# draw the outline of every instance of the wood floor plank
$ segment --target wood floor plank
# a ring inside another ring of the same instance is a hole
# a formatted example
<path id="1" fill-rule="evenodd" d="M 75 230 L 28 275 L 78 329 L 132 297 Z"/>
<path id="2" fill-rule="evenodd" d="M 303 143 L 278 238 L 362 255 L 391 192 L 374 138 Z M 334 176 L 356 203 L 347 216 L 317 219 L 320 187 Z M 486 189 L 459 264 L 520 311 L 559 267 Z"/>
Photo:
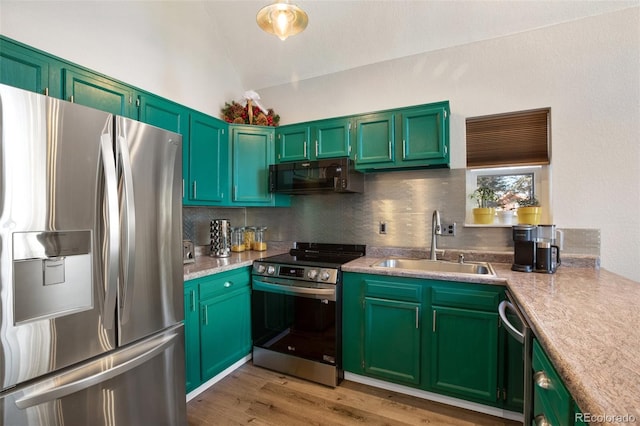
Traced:
<path id="1" fill-rule="evenodd" d="M 229 425 L 285 426 L 310 425 L 325 426 L 382 425 L 396 426 L 425 424 L 448 426 L 512 426 L 518 423 L 402 394 L 357 383 L 345 381 L 335 389 L 255 366 L 248 362 L 188 403 L 188 426 Z"/>

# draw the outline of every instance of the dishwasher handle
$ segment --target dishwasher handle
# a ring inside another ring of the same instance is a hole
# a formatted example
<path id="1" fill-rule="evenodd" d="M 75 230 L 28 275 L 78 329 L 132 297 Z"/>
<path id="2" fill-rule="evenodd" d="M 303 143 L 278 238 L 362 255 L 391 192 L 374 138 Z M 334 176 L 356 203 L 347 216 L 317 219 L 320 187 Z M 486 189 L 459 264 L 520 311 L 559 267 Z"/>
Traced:
<path id="1" fill-rule="evenodd" d="M 506 310 L 516 313 L 516 310 L 512 303 L 507 300 L 503 300 L 499 305 L 498 309 L 499 315 L 502 321 L 506 327 L 508 332 L 512 336 L 520 343 L 524 343 L 525 338 L 523 333 L 510 323 L 508 319 L 507 320 Z"/>

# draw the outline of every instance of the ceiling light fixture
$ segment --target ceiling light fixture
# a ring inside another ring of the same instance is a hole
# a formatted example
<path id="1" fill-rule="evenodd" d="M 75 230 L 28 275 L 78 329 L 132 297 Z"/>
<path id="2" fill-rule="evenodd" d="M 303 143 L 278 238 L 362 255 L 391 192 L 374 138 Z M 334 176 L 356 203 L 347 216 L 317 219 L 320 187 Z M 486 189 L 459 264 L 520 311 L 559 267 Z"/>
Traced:
<path id="1" fill-rule="evenodd" d="M 296 5 L 289 4 L 288 0 L 280 0 L 275 3 L 264 7 L 257 14 L 256 20 L 261 29 L 268 33 L 275 35 L 284 41 L 288 37 L 297 34 L 305 29 L 308 23 L 308 17 L 306 13 Z"/>

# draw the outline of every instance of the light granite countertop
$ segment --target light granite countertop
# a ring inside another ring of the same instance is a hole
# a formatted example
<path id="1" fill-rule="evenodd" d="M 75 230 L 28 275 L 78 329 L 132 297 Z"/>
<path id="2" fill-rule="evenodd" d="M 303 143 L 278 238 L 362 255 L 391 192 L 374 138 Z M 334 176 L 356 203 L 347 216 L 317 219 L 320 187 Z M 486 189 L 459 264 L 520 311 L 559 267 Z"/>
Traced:
<path id="1" fill-rule="evenodd" d="M 640 310 L 638 306 L 640 299 L 640 283 L 595 267 L 598 263 L 579 256 L 566 262 L 577 266 L 560 266 L 555 274 L 524 273 L 511 271 L 509 263 L 492 263 L 497 275 L 493 277 L 479 275 L 413 271 L 374 267 L 370 266 L 386 257 L 376 252 L 342 266 L 345 271 L 502 285 L 506 285 L 530 321 L 533 330 L 582 412 L 589 415 L 592 425 L 640 425 Z M 484 256 L 483 261 L 492 261 Z"/>
<path id="2" fill-rule="evenodd" d="M 598 267 L 598 259 L 586 256 L 566 256 L 555 274 L 522 273 L 510 271 L 510 254 L 503 253 L 464 252 L 466 259 L 472 261 L 490 261 L 498 276 L 415 271 L 372 267 L 371 265 L 389 256 L 424 257 L 424 252 L 415 253 L 368 248 L 366 256 L 343 265 L 343 271 L 480 283 L 506 286 L 529 319 L 534 332 L 583 413 L 590 416 L 592 425 L 640 425 L 640 310 L 638 306 L 640 299 L 640 283 L 625 278 Z M 199 254 L 195 263 L 184 265 L 184 279 L 188 280 L 250 265 L 256 259 L 287 252 L 289 248 L 275 246 L 264 252 L 246 251 L 221 259 Z M 452 261 L 459 254 L 448 250 L 446 258 Z"/>

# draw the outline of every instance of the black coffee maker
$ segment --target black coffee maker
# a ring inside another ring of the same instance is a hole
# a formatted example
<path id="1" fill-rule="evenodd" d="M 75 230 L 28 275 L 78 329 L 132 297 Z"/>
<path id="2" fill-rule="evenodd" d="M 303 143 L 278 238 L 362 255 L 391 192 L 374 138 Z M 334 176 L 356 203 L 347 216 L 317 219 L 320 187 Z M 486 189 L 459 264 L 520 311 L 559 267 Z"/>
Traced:
<path id="1" fill-rule="evenodd" d="M 562 231 L 556 229 L 556 225 L 538 225 L 537 229 L 536 246 L 536 266 L 535 271 L 542 273 L 555 273 L 561 262 L 560 259 L 560 246 L 562 245 L 563 237 Z"/>
<path id="2" fill-rule="evenodd" d="M 536 266 L 536 249 L 537 227 L 538 226 L 525 224 L 513 226 L 514 256 L 514 262 L 512 265 L 511 269 L 515 271 L 526 272 L 531 272 L 535 270 Z"/>

